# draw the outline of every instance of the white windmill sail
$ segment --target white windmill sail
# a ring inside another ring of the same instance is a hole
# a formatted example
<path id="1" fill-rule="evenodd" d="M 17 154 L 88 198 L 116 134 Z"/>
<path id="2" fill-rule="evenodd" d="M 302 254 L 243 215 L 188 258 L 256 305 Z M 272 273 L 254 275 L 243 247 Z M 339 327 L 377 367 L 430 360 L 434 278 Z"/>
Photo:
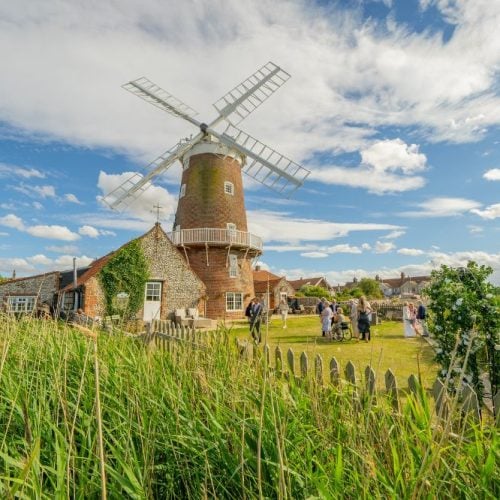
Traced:
<path id="1" fill-rule="evenodd" d="M 269 62 L 217 101 L 214 105 L 220 115 L 234 125 L 238 124 L 265 101 L 289 79 L 290 75 L 272 62 Z"/>
<path id="2" fill-rule="evenodd" d="M 166 170 L 181 157 L 204 135 L 200 133 L 192 139 L 188 141 L 178 143 L 154 160 L 144 168 L 144 173 L 135 173 L 102 199 L 111 209 L 123 210 L 144 193 L 150 187 L 152 179 Z"/>
<path id="3" fill-rule="evenodd" d="M 221 135 L 213 133 L 223 143 L 230 147 L 240 151 L 248 157 L 246 162 L 242 168 L 245 173 L 264 185 L 283 195 L 288 196 L 299 187 L 303 184 L 310 172 L 306 169 L 238 128 L 229 124 L 225 131 Z"/>
<path id="4" fill-rule="evenodd" d="M 184 103 L 180 100 L 145 77 L 126 83 L 121 87 L 170 114 L 183 118 L 198 126 L 200 123 L 192 118 L 199 113 L 192 108 Z"/>

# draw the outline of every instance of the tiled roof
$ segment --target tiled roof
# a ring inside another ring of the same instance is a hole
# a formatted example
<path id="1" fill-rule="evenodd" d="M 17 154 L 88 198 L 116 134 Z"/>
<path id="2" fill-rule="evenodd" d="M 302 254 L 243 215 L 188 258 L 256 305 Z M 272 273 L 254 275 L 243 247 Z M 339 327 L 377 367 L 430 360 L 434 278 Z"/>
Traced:
<path id="1" fill-rule="evenodd" d="M 282 278 L 266 270 L 254 270 L 253 273 L 253 278 L 254 282 L 257 281 L 263 281 L 267 282 L 267 280 L 273 280 L 280 279 Z"/>
<path id="2" fill-rule="evenodd" d="M 289 282 L 293 287 L 295 290 L 299 290 L 302 286 L 308 285 L 317 286 L 318 283 L 325 279 L 322 277 L 314 277 L 310 278 L 302 278 L 298 280 L 289 280 Z"/>
<path id="3" fill-rule="evenodd" d="M 268 283 L 269 285 L 269 290 L 271 291 L 279 285 L 280 283 L 284 278 L 280 278 L 278 277 L 277 279 L 261 281 L 254 281 L 254 289 L 256 293 L 263 293 L 267 292 L 268 288 Z"/>

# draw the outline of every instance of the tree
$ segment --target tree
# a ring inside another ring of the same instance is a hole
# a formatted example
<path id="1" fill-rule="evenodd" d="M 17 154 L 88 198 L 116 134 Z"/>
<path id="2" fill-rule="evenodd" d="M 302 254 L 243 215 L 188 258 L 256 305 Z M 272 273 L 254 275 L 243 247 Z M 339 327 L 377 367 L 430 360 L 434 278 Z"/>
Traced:
<path id="1" fill-rule="evenodd" d="M 362 278 L 359 283 L 359 287 L 362 291 L 365 296 L 370 299 L 383 298 L 382 292 L 380 289 L 379 282 L 373 279 L 369 278 Z"/>
<path id="2" fill-rule="evenodd" d="M 483 371 L 488 371 L 493 395 L 500 389 L 500 353 L 494 349 L 500 342 L 500 310 L 494 292 L 494 286 L 486 280 L 493 272 L 492 267 L 478 266 L 475 262 L 469 261 L 466 268 L 453 268 L 442 265 L 440 269 L 431 272 L 431 283 L 423 293 L 430 298 L 429 308 L 430 330 L 437 342 L 436 359 L 441 366 L 440 377 L 449 380 L 449 388 L 457 390 L 464 381 L 471 383 L 481 400 L 484 389 L 480 376 Z"/>
<path id="3" fill-rule="evenodd" d="M 329 291 L 323 288 L 318 286 L 309 285 L 305 285 L 301 287 L 299 291 L 303 293 L 305 297 L 316 297 L 320 298 L 324 297 L 328 299 L 331 299 L 331 295 Z"/>

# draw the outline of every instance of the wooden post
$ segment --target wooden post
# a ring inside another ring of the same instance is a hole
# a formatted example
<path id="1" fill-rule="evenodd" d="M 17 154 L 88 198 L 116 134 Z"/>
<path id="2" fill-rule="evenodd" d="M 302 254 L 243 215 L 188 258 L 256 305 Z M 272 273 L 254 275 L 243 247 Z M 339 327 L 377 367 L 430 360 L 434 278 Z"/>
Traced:
<path id="1" fill-rule="evenodd" d="M 294 365 L 294 354 L 291 348 L 289 348 L 287 352 L 287 359 L 288 367 L 290 375 L 293 378 L 295 376 Z"/>
<path id="2" fill-rule="evenodd" d="M 282 352 L 279 346 L 277 346 L 275 350 L 275 368 L 277 376 L 279 379 L 281 377 L 283 369 L 283 359 Z"/>
<path id="3" fill-rule="evenodd" d="M 345 369 L 345 373 L 347 381 L 351 383 L 354 386 L 358 385 L 357 384 L 355 368 L 354 364 L 350 361 L 348 361 L 348 362 Z"/>
<path id="4" fill-rule="evenodd" d="M 449 414 L 449 405 L 448 396 L 446 392 L 445 387 L 443 383 L 440 379 L 436 379 L 435 383 L 433 384 L 432 391 L 433 396 L 435 400 L 436 406 L 436 410 L 437 416 L 443 419 L 447 418 Z"/>
<path id="5" fill-rule="evenodd" d="M 408 379 L 408 386 L 411 393 L 414 397 L 415 398 L 419 398 L 419 389 L 420 385 L 417 378 L 414 374 L 411 374 Z"/>
<path id="6" fill-rule="evenodd" d="M 395 411 L 399 413 L 400 411 L 400 403 L 398 393 L 397 383 L 396 378 L 391 369 L 388 369 L 385 375 L 385 382 L 386 390 L 392 406 Z"/>
<path id="7" fill-rule="evenodd" d="M 338 362 L 334 356 L 330 361 L 329 367 L 330 369 L 330 381 L 333 385 L 337 385 L 339 383 L 340 379 L 340 366 Z"/>
<path id="8" fill-rule="evenodd" d="M 371 366 L 367 366 L 365 369 L 365 377 L 366 389 L 367 393 L 371 396 L 375 396 L 376 384 L 375 385 L 376 377 L 375 372 Z"/>
<path id="9" fill-rule="evenodd" d="M 466 383 L 461 391 L 461 395 L 463 400 L 462 405 L 462 409 L 463 413 L 467 415 L 471 415 L 475 422 L 479 422 L 481 419 L 481 415 L 479 403 L 477 395 L 473 388 L 467 383 Z"/>
<path id="10" fill-rule="evenodd" d="M 270 349 L 268 344 L 265 344 L 263 348 L 264 359 L 265 365 L 265 369 L 269 369 L 270 365 Z"/>
<path id="11" fill-rule="evenodd" d="M 306 352 L 302 352 L 300 356 L 300 362 L 301 378 L 305 379 L 307 377 L 308 373 L 308 360 Z"/>
<path id="12" fill-rule="evenodd" d="M 323 385 L 323 363 L 321 355 L 317 354 L 316 353 L 315 360 L 315 379 L 318 385 Z"/>

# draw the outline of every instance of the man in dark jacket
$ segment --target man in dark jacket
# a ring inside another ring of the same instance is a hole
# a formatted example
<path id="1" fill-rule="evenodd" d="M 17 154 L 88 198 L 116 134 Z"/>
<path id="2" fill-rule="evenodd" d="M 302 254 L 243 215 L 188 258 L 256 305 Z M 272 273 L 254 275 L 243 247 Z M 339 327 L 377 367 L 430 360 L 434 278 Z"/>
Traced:
<path id="1" fill-rule="evenodd" d="M 262 305 L 257 297 L 252 300 L 252 306 L 250 312 L 250 332 L 256 344 L 261 342 L 260 329 L 263 309 Z"/>

